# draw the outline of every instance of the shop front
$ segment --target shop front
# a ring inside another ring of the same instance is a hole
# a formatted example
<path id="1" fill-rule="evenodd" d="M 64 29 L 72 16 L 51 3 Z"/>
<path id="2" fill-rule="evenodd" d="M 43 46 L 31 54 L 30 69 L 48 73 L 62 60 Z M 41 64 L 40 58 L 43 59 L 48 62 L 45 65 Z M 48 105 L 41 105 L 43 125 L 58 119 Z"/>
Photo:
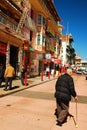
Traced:
<path id="1" fill-rule="evenodd" d="M 19 48 L 15 46 L 10 45 L 10 63 L 15 69 L 17 74 L 18 68 L 18 54 Z"/>
<path id="2" fill-rule="evenodd" d="M 0 64 L 4 64 L 3 65 L 5 68 L 6 58 L 6 49 L 7 47 L 5 43 L 1 42 L 0 43 Z"/>
<path id="3" fill-rule="evenodd" d="M 23 64 L 26 69 L 27 69 L 27 73 L 29 77 L 34 77 L 40 75 L 40 72 L 44 69 L 43 58 L 44 60 L 43 56 L 44 57 L 42 53 L 39 53 L 39 51 L 35 49 L 30 45 L 28 41 L 25 41 L 24 44 L 24 50 L 23 54 L 24 60 L 23 59 L 24 63 Z"/>
<path id="4" fill-rule="evenodd" d="M 32 77 L 40 75 L 41 71 L 44 69 L 43 58 L 43 54 L 36 53 L 34 52 L 30 52 L 30 77 Z"/>
<path id="5" fill-rule="evenodd" d="M 20 70 L 20 65 L 22 64 L 22 60 L 21 59 L 22 55 L 23 54 L 19 55 L 21 49 L 19 48 L 22 48 L 23 42 L 24 41 L 14 35 L 10 32 L 4 28 L 3 30 L 0 30 L 0 63 L 2 63 L 5 67 L 10 63 L 15 69 L 16 74 L 18 70 L 18 65 Z"/>

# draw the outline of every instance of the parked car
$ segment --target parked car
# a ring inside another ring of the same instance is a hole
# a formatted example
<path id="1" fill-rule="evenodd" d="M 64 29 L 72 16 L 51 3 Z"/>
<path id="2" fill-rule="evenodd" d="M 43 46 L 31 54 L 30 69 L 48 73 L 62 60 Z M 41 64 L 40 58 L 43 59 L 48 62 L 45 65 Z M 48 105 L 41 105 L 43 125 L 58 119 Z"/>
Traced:
<path id="1" fill-rule="evenodd" d="M 84 72 L 83 70 L 83 74 L 87 75 L 87 70 L 85 70 Z"/>
<path id="2" fill-rule="evenodd" d="M 77 72 L 75 73 L 79 74 L 83 74 L 83 70 L 81 69 L 79 69 L 75 71 Z"/>

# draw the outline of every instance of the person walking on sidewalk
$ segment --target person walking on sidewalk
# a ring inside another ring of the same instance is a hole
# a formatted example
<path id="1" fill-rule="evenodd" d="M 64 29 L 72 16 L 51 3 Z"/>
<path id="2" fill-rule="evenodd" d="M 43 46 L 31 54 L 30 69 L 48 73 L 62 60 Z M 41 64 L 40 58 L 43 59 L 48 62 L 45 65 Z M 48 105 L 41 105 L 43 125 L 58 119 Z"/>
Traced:
<path id="1" fill-rule="evenodd" d="M 26 71 L 26 67 L 25 69 L 23 65 L 22 67 L 21 76 L 21 84 L 24 85 L 24 80 Z"/>
<path id="2" fill-rule="evenodd" d="M 0 64 L 0 88 L 4 79 L 4 69 L 3 64 Z"/>
<path id="3" fill-rule="evenodd" d="M 69 111 L 69 103 L 71 99 L 71 96 L 73 96 L 76 102 L 77 100 L 78 102 L 78 99 L 75 89 L 73 78 L 71 77 L 72 73 L 72 70 L 71 69 L 67 69 L 67 72 L 60 76 L 59 77 L 56 82 L 55 89 L 55 95 L 57 107 L 57 114 L 56 112 L 57 116 L 57 125 L 62 126 L 63 123 L 66 122 L 67 122 L 67 117 L 70 116 Z"/>
<path id="4" fill-rule="evenodd" d="M 50 69 L 48 64 L 47 66 L 46 69 L 46 74 L 47 78 L 49 73 L 50 73 Z"/>
<path id="5" fill-rule="evenodd" d="M 4 75 L 5 79 L 5 89 L 3 90 L 7 90 L 8 85 L 9 83 L 9 90 L 11 90 L 12 86 L 12 81 L 15 74 L 15 71 L 13 67 L 9 64 L 8 63 L 8 67 L 7 65 Z"/>

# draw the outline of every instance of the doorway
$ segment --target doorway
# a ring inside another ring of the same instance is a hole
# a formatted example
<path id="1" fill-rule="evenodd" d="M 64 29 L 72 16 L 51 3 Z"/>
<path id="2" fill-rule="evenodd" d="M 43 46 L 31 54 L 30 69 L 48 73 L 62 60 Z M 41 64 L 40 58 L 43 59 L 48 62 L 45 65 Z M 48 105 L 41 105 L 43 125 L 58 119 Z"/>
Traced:
<path id="1" fill-rule="evenodd" d="M 11 44 L 10 49 L 10 64 L 14 67 L 15 71 L 16 72 L 18 64 L 18 47 L 12 46 Z"/>

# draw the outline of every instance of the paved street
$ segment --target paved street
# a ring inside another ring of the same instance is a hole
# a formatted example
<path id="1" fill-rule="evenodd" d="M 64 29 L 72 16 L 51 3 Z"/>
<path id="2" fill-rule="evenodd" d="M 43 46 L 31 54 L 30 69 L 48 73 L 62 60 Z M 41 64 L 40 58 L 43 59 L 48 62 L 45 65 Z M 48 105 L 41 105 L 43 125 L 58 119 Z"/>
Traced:
<path id="1" fill-rule="evenodd" d="M 28 88 L 10 95 L 0 98 L 0 122 L 1 130 L 59 130 L 57 129 L 66 130 L 71 130 L 69 129 L 75 130 L 76 128 L 74 124 L 73 119 L 68 118 L 68 122 L 66 123 L 61 127 L 57 126 L 56 123 L 56 118 L 54 115 L 54 111 L 56 107 L 56 105 L 54 97 L 54 88 L 56 80 L 57 79 L 55 79 L 48 82 L 46 82 L 42 84 L 37 85 L 33 87 Z M 86 92 L 87 86 L 87 81 L 86 81 L 84 76 L 77 75 L 79 76 L 74 76 L 75 86 L 79 97 L 79 101 L 77 105 L 77 118 L 78 130 L 86 130 L 87 128 L 87 110 L 86 112 L 87 106 L 87 90 Z M 76 104 L 73 99 L 72 102 L 70 104 L 70 113 L 74 115 L 76 120 Z"/>

